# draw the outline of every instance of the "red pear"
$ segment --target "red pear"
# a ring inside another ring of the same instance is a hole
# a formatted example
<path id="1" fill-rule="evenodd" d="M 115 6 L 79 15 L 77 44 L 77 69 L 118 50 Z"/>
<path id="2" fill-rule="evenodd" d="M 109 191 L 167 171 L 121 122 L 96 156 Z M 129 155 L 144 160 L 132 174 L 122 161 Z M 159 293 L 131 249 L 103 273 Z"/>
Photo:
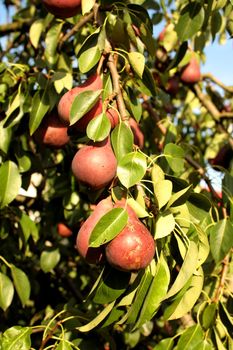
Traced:
<path id="1" fill-rule="evenodd" d="M 39 144 L 57 148 L 63 147 L 65 145 L 69 142 L 69 137 L 67 133 L 67 127 L 64 126 L 59 119 L 57 114 L 53 111 L 52 113 L 44 117 L 43 121 L 42 122 L 36 131 L 35 130 L 34 137 L 35 141 Z"/>
<path id="2" fill-rule="evenodd" d="M 135 271 L 146 268 L 149 265 L 153 258 L 155 253 L 155 243 L 154 239 L 149 231 L 144 224 L 140 221 L 131 207 L 127 205 L 127 210 L 129 218 L 127 224 L 124 228 L 113 240 L 106 244 L 105 252 L 106 254 L 106 258 L 110 265 L 117 269 L 125 271 Z M 114 207 L 125 207 L 124 201 L 121 201 L 116 203 Z"/>
<path id="3" fill-rule="evenodd" d="M 67 18 L 72 17 L 79 13 L 79 12 L 81 8 L 81 0 L 42 0 L 43 4 L 44 4 L 48 11 L 55 15 L 56 17 L 63 18 Z"/>
<path id="4" fill-rule="evenodd" d="M 116 127 L 115 126 L 119 123 L 119 114 L 117 110 L 115 109 L 116 107 L 116 105 L 114 105 L 114 108 L 111 108 L 111 107 L 107 109 L 106 114 L 109 120 L 110 120 L 111 126 L 112 129 Z"/>
<path id="5" fill-rule="evenodd" d="M 57 231 L 59 236 L 64 237 L 70 237 L 72 234 L 72 230 L 65 224 L 61 222 L 57 224 Z"/>
<path id="6" fill-rule="evenodd" d="M 117 161 L 113 152 L 110 142 L 109 138 L 108 138 L 101 142 L 92 142 L 79 150 L 74 157 L 72 163 L 72 171 L 75 177 L 80 183 L 84 184 L 94 190 L 97 190 L 102 188 L 109 184 L 115 176 L 117 167 Z"/>
<path id="7" fill-rule="evenodd" d="M 70 114 L 71 106 L 76 96 L 80 93 L 84 91 L 90 90 L 94 91 L 102 89 L 102 81 L 100 75 L 96 74 L 90 76 L 84 83 L 79 86 L 75 87 L 64 94 L 60 100 L 58 106 L 58 111 L 59 117 L 65 126 L 69 126 L 70 122 Z M 102 112 L 102 102 L 100 98 L 99 100 L 88 113 L 79 120 L 75 125 L 80 131 L 85 131 L 86 127 L 90 120 Z"/>
<path id="8" fill-rule="evenodd" d="M 79 253 L 88 263 L 93 264 L 98 264 L 104 260 L 104 246 L 99 246 L 101 247 L 95 248 L 89 247 L 89 239 L 92 231 L 97 223 L 101 218 L 104 215 L 113 208 L 113 205 L 110 196 L 108 198 L 101 200 L 97 205 L 92 213 L 83 224 L 80 229 L 77 236 L 76 243 L 76 247 Z"/>
<path id="9" fill-rule="evenodd" d="M 180 77 L 182 81 L 188 84 L 194 84 L 201 80 L 200 64 L 195 57 L 192 57 L 190 61 L 183 69 Z"/>
<path id="10" fill-rule="evenodd" d="M 129 124 L 134 136 L 134 144 L 138 146 L 141 150 L 144 146 L 144 135 L 140 128 L 139 124 L 138 124 L 134 118 L 130 118 L 129 120 Z"/>
<path id="11" fill-rule="evenodd" d="M 173 95 L 173 96 L 177 94 L 179 90 L 179 78 L 176 76 L 172 76 L 174 77 L 169 78 L 167 82 L 166 89 L 166 90 L 169 94 Z"/>

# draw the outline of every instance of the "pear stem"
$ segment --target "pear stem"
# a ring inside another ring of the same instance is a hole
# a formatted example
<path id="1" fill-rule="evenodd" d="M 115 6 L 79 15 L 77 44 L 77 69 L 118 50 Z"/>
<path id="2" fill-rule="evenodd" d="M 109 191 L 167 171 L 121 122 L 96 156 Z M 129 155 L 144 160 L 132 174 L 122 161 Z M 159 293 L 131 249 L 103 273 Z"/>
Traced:
<path id="1" fill-rule="evenodd" d="M 107 66 L 109 68 L 112 79 L 114 92 L 116 95 L 116 99 L 118 108 L 122 121 L 127 120 L 129 119 L 127 111 L 125 105 L 121 89 L 119 75 L 117 70 L 116 65 L 114 58 L 114 57 L 111 53 L 108 58 Z"/>

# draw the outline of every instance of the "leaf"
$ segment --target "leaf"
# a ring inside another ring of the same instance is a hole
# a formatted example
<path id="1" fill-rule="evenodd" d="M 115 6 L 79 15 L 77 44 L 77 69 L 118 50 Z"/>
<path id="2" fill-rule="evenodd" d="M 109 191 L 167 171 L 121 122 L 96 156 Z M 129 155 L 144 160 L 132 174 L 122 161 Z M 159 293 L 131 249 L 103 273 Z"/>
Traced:
<path id="1" fill-rule="evenodd" d="M 168 71 L 175 67 L 177 67 L 184 57 L 188 48 L 188 44 L 187 41 L 184 41 L 180 46 L 174 57 L 169 65 L 167 69 Z"/>
<path id="2" fill-rule="evenodd" d="M 77 327 L 76 329 L 81 332 L 88 332 L 93 329 L 97 327 L 107 316 L 110 313 L 114 306 L 115 302 L 114 300 L 113 302 L 112 302 L 106 306 L 105 307 L 94 319 L 87 324 L 83 326 Z"/>
<path id="3" fill-rule="evenodd" d="M 26 303 L 29 300 L 31 288 L 29 280 L 26 274 L 20 269 L 12 265 L 11 268 L 11 272 L 14 284 L 18 295 L 21 301 L 23 307 Z"/>
<path id="4" fill-rule="evenodd" d="M 82 14 L 83 15 L 84 15 L 90 11 L 93 7 L 96 1 L 94 0 L 81 0 Z"/>
<path id="5" fill-rule="evenodd" d="M 168 208 L 173 215 L 176 223 L 179 225 L 178 230 L 182 229 L 181 230 L 181 232 L 186 233 L 189 231 L 190 225 L 190 216 L 188 208 L 186 203 L 178 206 Z"/>
<path id="6" fill-rule="evenodd" d="M 232 234 L 233 230 L 233 226 L 231 222 L 226 218 L 225 218 L 216 223 L 214 226 L 210 227 L 209 231 L 210 243 L 210 247 L 211 253 L 216 263 L 220 262 L 227 254 L 232 247 L 233 245 Z"/>
<path id="7" fill-rule="evenodd" d="M 219 302 L 219 315 L 222 322 L 231 338 L 233 339 L 233 321 L 232 316 L 231 316 L 222 302 Z"/>
<path id="8" fill-rule="evenodd" d="M 133 198 L 129 198 L 128 197 L 127 202 L 129 205 L 134 211 L 139 218 L 144 218 L 149 216 L 148 212 L 144 209 L 146 208 L 144 207 L 137 201 Z"/>
<path id="9" fill-rule="evenodd" d="M 103 244 L 107 243 L 120 233 L 126 225 L 128 220 L 128 215 L 126 210 L 122 208 L 113 208 L 113 209 L 101 217 L 101 218 L 97 223 L 94 228 L 91 234 L 89 241 L 89 246 L 92 247 L 98 247 Z"/>
<path id="10" fill-rule="evenodd" d="M 167 143 L 164 149 L 164 154 L 169 165 L 174 172 L 179 172 L 183 171 L 184 167 L 184 157 L 185 153 L 183 149 L 179 146 L 176 145 L 172 143 Z"/>
<path id="11" fill-rule="evenodd" d="M 153 276 L 151 272 L 149 266 L 145 271 L 139 286 L 137 290 L 136 295 L 134 299 L 128 314 L 127 324 L 132 324 L 134 325 L 139 314 L 139 313 L 144 301 L 149 289 L 151 283 L 153 279 Z"/>
<path id="12" fill-rule="evenodd" d="M 217 313 L 217 303 L 212 303 L 208 305 L 207 305 L 204 310 L 201 316 L 201 324 L 204 330 L 208 330 L 208 329 L 213 327 L 216 321 Z"/>
<path id="13" fill-rule="evenodd" d="M 86 73 L 90 71 L 98 62 L 100 58 L 101 54 L 101 52 L 104 48 L 104 43 L 105 43 L 104 39 L 103 41 L 99 40 L 100 36 L 99 31 L 99 27 L 95 32 L 88 36 L 84 42 L 83 43 L 78 53 L 78 62 L 81 73 Z M 102 35 L 105 32 L 101 31 Z"/>
<path id="14" fill-rule="evenodd" d="M 162 180 L 158 182 L 154 184 L 153 183 L 155 198 L 159 209 L 161 209 L 169 200 L 172 194 L 172 188 L 173 186 L 171 181 L 169 180 Z"/>
<path id="15" fill-rule="evenodd" d="M 40 260 L 40 265 L 42 270 L 46 273 L 52 271 L 56 265 L 57 265 L 60 260 L 60 254 L 59 249 L 54 249 L 56 250 L 48 251 L 44 251 L 41 253 Z"/>
<path id="16" fill-rule="evenodd" d="M 101 141 L 105 139 L 106 139 L 109 134 L 111 129 L 111 125 L 110 121 L 107 117 L 105 113 L 103 113 L 101 114 L 90 120 L 90 121 L 88 124 L 86 131 L 88 137 L 95 142 L 97 141 Z"/>
<path id="17" fill-rule="evenodd" d="M 33 221 L 32 221 L 30 217 L 24 213 L 22 213 L 21 216 L 19 223 L 20 224 L 24 237 L 26 243 L 29 238 L 31 234 L 35 243 L 39 238 L 38 233 L 38 229 L 36 223 Z"/>
<path id="18" fill-rule="evenodd" d="M 204 338 L 204 334 L 200 326 L 201 325 L 196 324 L 198 325 L 194 325 L 185 330 L 182 335 L 181 335 L 177 344 L 176 350 L 198 350 L 199 348 L 199 344 L 203 342 Z"/>
<path id="19" fill-rule="evenodd" d="M 68 342 L 67 340 L 63 339 L 59 342 L 59 343 L 57 347 L 56 346 L 56 350 L 72 350 L 73 348 Z"/>
<path id="20" fill-rule="evenodd" d="M 63 25 L 64 22 L 52 22 L 52 24 L 48 31 L 47 30 L 45 41 L 46 46 L 45 47 L 45 53 L 46 61 L 47 59 L 49 65 L 52 66 L 56 63 L 58 56 L 57 51 L 57 47 L 59 40 L 59 39 Z"/>
<path id="21" fill-rule="evenodd" d="M 97 91 L 90 90 L 86 90 L 81 92 L 75 97 L 75 98 L 72 104 L 70 112 L 70 125 L 74 124 L 80 119 L 89 111 L 90 111 L 93 106 L 98 102 L 101 92 L 101 90 L 95 90 Z"/>
<path id="22" fill-rule="evenodd" d="M 0 185 L 0 208 L 2 208 L 12 202 L 18 194 L 21 186 L 21 177 L 17 166 L 14 162 L 10 161 L 6 161 L 1 165 L 0 170 L 0 180 L 1 178 Z"/>
<path id="23" fill-rule="evenodd" d="M 46 86 L 45 90 L 41 90 L 36 92 L 33 97 L 32 102 L 32 108 L 30 114 L 29 124 L 30 134 L 32 135 L 36 130 L 39 126 L 43 118 L 48 111 L 50 107 L 49 97 L 48 92 L 48 86 Z"/>
<path id="24" fill-rule="evenodd" d="M 136 94 L 131 87 L 128 86 L 127 89 L 127 98 L 125 98 L 125 103 L 126 101 L 127 108 L 137 122 L 139 122 L 142 114 L 142 105 L 140 99 L 136 97 L 138 96 Z"/>
<path id="25" fill-rule="evenodd" d="M 93 302 L 100 304 L 106 304 L 115 300 L 121 295 L 122 295 L 128 286 L 129 284 L 131 274 L 129 273 L 124 273 L 115 269 L 111 268 L 106 268 L 104 272 L 101 280 L 96 290 L 93 300 Z"/>
<path id="26" fill-rule="evenodd" d="M 42 19 L 37 19 L 31 26 L 29 32 L 29 37 L 32 44 L 35 48 L 38 48 L 39 41 L 42 33 L 43 32 L 44 24 L 44 20 Z"/>
<path id="27" fill-rule="evenodd" d="M 178 319 L 182 317 L 186 314 L 193 308 L 199 297 L 202 291 L 204 278 L 203 272 L 201 268 L 200 269 L 197 275 L 193 275 L 188 281 L 180 292 L 177 296 L 174 301 L 165 311 L 164 317 L 168 320 L 173 320 Z M 183 292 L 184 289 L 184 294 Z"/>
<path id="28" fill-rule="evenodd" d="M 195 270 L 196 270 L 198 255 L 198 249 L 196 244 L 192 241 L 191 240 L 189 247 L 182 265 L 180 268 L 179 272 L 175 280 L 166 297 L 166 298 L 170 298 L 178 292 L 183 288 L 185 284 L 192 275 Z"/>
<path id="29" fill-rule="evenodd" d="M 174 342 L 173 338 L 166 338 L 162 340 L 154 347 L 153 346 L 153 350 L 172 350 L 173 348 Z"/>
<path id="30" fill-rule="evenodd" d="M 12 135 L 12 130 L 9 126 L 8 128 L 3 126 L 3 122 L 0 122 L 0 150 L 7 154 L 11 141 Z"/>
<path id="31" fill-rule="evenodd" d="M 151 176 L 153 184 L 153 187 L 159 182 L 165 179 L 165 175 L 163 171 L 160 166 L 159 166 L 156 164 L 154 164 L 151 170 Z M 155 193 L 155 190 L 154 191 Z"/>
<path id="32" fill-rule="evenodd" d="M 128 153 L 132 152 L 133 148 L 133 134 L 131 129 L 124 122 L 120 122 L 114 129 L 111 134 L 111 140 L 114 152 L 116 157 L 119 162 L 121 158 Z"/>
<path id="33" fill-rule="evenodd" d="M 144 302 L 138 319 L 136 325 L 135 323 L 134 329 L 141 327 L 145 322 L 149 321 L 153 318 L 157 311 L 161 303 L 166 295 L 168 287 L 170 280 L 170 274 L 169 269 L 167 263 L 162 254 L 158 263 L 153 281 L 151 283 Z"/>
<path id="34" fill-rule="evenodd" d="M 142 179 L 145 174 L 147 166 L 146 158 L 143 154 L 136 151 L 127 154 L 123 156 L 120 160 L 118 164 L 117 171 L 117 175 L 121 183 L 127 188 L 131 187 L 137 183 Z"/>
<path id="35" fill-rule="evenodd" d="M 137 81 L 140 88 L 146 95 L 151 96 L 156 96 L 156 94 L 155 81 L 151 72 L 147 66 L 145 64 L 145 67 L 143 73 L 142 79 Z"/>
<path id="36" fill-rule="evenodd" d="M 129 55 L 128 56 L 130 64 L 135 72 L 137 73 L 140 78 L 142 78 L 143 73 L 145 65 L 145 56 L 138 52 L 131 52 L 127 54 Z"/>
<path id="37" fill-rule="evenodd" d="M 8 276 L 0 272 L 0 306 L 4 312 L 9 307 L 13 299 L 14 291 L 13 283 L 12 282 Z"/>
<path id="38" fill-rule="evenodd" d="M 189 186 L 173 194 L 170 199 L 168 203 L 167 204 L 166 208 L 179 206 L 185 203 L 186 202 L 188 197 L 189 197 L 192 185 Z"/>
<path id="39" fill-rule="evenodd" d="M 31 340 L 30 336 L 33 330 L 29 327 L 14 326 L 14 327 L 9 328 L 4 332 L 2 336 L 1 343 L 2 349 L 7 350 L 27 350 L 31 349 Z"/>
<path id="40" fill-rule="evenodd" d="M 181 42 L 189 39 L 193 37 L 201 28 L 204 22 L 204 18 L 205 14 L 204 9 L 199 2 L 193 2 L 186 5 L 182 11 L 181 10 L 181 15 L 176 26 L 175 25 L 175 29 L 178 35 L 178 37 Z"/>
<path id="41" fill-rule="evenodd" d="M 158 213 L 160 214 L 156 217 L 155 226 L 155 239 L 160 239 L 167 236 L 174 230 L 175 226 L 175 221 L 174 217 L 172 213 L 168 211 L 164 211 L 166 212 Z"/>
<path id="42" fill-rule="evenodd" d="M 51 80 L 54 84 L 56 92 L 59 94 L 63 91 L 64 88 L 68 90 L 71 90 L 73 83 L 73 78 L 71 73 L 62 71 L 59 71 L 55 72 Z"/>

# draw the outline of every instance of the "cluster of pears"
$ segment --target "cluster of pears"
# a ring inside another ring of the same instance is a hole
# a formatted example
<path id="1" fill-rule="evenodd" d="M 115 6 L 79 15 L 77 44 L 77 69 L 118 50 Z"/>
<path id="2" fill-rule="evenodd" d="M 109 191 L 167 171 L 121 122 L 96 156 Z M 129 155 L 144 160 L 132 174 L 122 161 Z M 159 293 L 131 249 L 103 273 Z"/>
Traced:
<path id="1" fill-rule="evenodd" d="M 100 74 L 94 73 L 87 78 L 85 82 L 78 86 L 73 88 L 65 93 L 61 98 L 58 104 L 57 110 L 51 113 L 44 118 L 40 126 L 35 132 L 34 137 L 37 143 L 56 148 L 62 147 L 68 143 L 70 139 L 68 135 L 70 129 L 72 129 L 72 133 L 85 133 L 88 123 L 102 112 L 103 108 L 102 98 L 100 97 L 96 103 L 83 117 L 70 127 L 70 112 L 73 101 L 77 95 L 84 91 L 96 91 L 104 89 Z M 80 149 L 78 150 L 73 159 L 71 167 L 74 175 L 78 182 L 85 185 L 93 190 L 99 190 L 109 184 L 115 176 L 117 167 L 117 161 L 111 146 L 109 135 L 105 140 L 98 142 L 91 141 Z M 144 136 L 137 122 L 130 117 L 129 124 L 134 136 L 134 143 L 142 148 L 144 144 Z M 110 121 L 112 130 L 119 122 L 119 113 L 115 107 L 109 107 L 106 111 L 106 115 Z"/>
<path id="2" fill-rule="evenodd" d="M 151 234 L 144 224 L 140 221 L 132 208 L 126 204 L 126 199 L 118 200 L 114 205 L 111 199 L 112 198 L 108 197 L 99 202 L 92 213 L 82 225 L 78 233 L 76 241 L 76 247 L 80 255 L 90 264 L 98 264 L 103 263 L 106 261 L 114 268 L 124 271 L 136 271 L 144 268 L 149 265 L 153 258 L 155 253 L 155 241 Z M 128 220 L 126 225 L 118 235 L 109 242 L 106 243 L 97 248 L 89 247 L 89 240 L 92 232 L 95 226 L 101 218 L 113 208 L 126 208 L 128 215 Z"/>

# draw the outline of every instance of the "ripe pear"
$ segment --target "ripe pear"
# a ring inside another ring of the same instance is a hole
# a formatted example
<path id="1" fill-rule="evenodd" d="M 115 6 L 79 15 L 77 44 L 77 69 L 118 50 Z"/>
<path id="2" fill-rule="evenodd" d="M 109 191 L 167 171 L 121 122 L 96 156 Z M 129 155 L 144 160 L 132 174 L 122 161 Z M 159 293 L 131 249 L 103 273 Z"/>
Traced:
<path id="1" fill-rule="evenodd" d="M 180 78 L 184 83 L 190 84 L 194 84 L 200 81 L 201 77 L 200 65 L 196 58 L 193 56 L 189 62 L 182 70 Z"/>
<path id="2" fill-rule="evenodd" d="M 89 239 L 92 231 L 97 223 L 101 218 L 104 215 L 113 208 L 113 205 L 110 196 L 108 198 L 101 200 L 96 206 L 92 213 L 83 224 L 80 229 L 77 236 L 76 243 L 76 248 L 81 256 L 90 264 L 97 264 L 103 261 L 105 257 L 104 254 L 104 246 L 99 246 L 101 247 L 95 248 L 89 247 Z"/>
<path id="3" fill-rule="evenodd" d="M 179 89 L 179 78 L 177 76 L 173 76 L 169 78 L 167 82 L 166 89 L 166 90 L 169 94 L 174 96 L 178 93 Z"/>
<path id="4" fill-rule="evenodd" d="M 141 150 L 144 146 L 144 135 L 140 128 L 139 124 L 137 123 L 135 119 L 131 117 L 129 120 L 129 124 L 131 129 L 133 133 L 134 139 L 134 144 L 138 146 Z"/>
<path id="5" fill-rule="evenodd" d="M 66 145 L 69 141 L 69 137 L 67 133 L 67 127 L 65 127 L 59 119 L 57 113 L 55 112 L 50 112 L 52 113 L 44 117 L 43 121 L 37 129 L 34 134 L 34 138 L 36 142 L 37 143 L 43 145 L 52 147 L 56 148 L 60 148 Z"/>
<path id="6" fill-rule="evenodd" d="M 73 159 L 72 164 L 72 171 L 76 179 L 81 183 L 89 187 L 94 190 L 97 190 L 102 188 L 109 184 L 115 176 L 117 167 L 117 161 L 113 152 L 109 137 L 103 141 L 99 142 L 91 142 L 79 150 L 77 152 Z"/>
<path id="7" fill-rule="evenodd" d="M 48 11 L 55 15 L 56 17 L 63 18 L 67 18 L 72 17 L 79 13 L 81 8 L 81 0 L 42 0 L 43 4 L 44 4 Z"/>
<path id="8" fill-rule="evenodd" d="M 107 109 L 106 114 L 106 115 L 108 118 L 111 124 L 111 128 L 113 129 L 119 122 L 119 114 L 117 110 L 116 109 L 116 105 L 114 105 L 114 108 L 111 107 Z"/>
<path id="9" fill-rule="evenodd" d="M 58 111 L 59 117 L 65 126 L 69 126 L 70 122 L 70 114 L 71 106 L 76 96 L 83 91 L 92 90 L 92 91 L 101 90 L 103 86 L 101 78 L 99 74 L 95 73 L 88 78 L 84 83 L 79 86 L 75 87 L 64 94 L 60 100 L 58 106 Z M 79 130 L 85 132 L 86 127 L 89 121 L 96 116 L 102 112 L 102 102 L 100 98 L 88 113 L 78 121 L 75 125 Z"/>
<path id="10" fill-rule="evenodd" d="M 70 237 L 72 235 L 72 231 L 67 225 L 62 222 L 59 222 L 57 225 L 57 231 L 59 236 L 64 237 Z"/>
<path id="11" fill-rule="evenodd" d="M 126 225 L 124 228 L 113 240 L 106 244 L 105 250 L 106 258 L 109 264 L 115 268 L 120 270 L 127 271 L 135 271 L 146 268 L 149 265 L 153 258 L 155 253 L 155 243 L 154 239 L 149 231 L 144 224 L 140 221 L 131 207 L 128 204 L 126 208 L 129 217 Z M 119 201 L 113 207 L 125 207 L 124 201 Z"/>

